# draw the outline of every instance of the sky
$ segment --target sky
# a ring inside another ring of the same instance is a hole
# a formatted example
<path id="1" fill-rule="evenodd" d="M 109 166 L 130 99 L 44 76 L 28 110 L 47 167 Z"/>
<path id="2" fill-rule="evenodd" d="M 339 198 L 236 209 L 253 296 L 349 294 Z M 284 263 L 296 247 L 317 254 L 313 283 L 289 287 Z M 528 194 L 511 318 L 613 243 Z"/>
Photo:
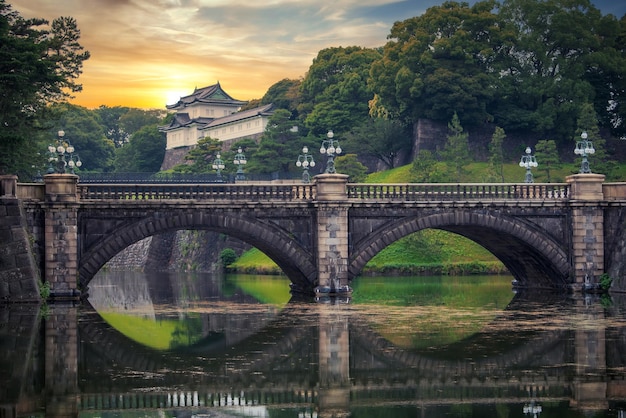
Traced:
<path id="1" fill-rule="evenodd" d="M 166 104 L 173 104 L 181 97 L 192 93 L 194 89 L 219 83 L 226 92 L 238 100 L 260 99 L 273 84 L 285 78 L 296 79 L 303 78 L 317 53 L 324 48 L 353 46 L 374 47 L 384 46 L 393 23 L 423 14 L 427 8 L 444 2 L 440 0 L 5 0 L 25 18 L 37 17 L 49 20 L 62 16 L 74 17 L 81 32 L 80 44 L 91 53 L 91 58 L 84 62 L 83 73 L 78 80 L 84 87 L 71 102 L 91 109 L 104 105 L 164 109 Z M 626 14 L 626 0 L 591 0 L 605 14 L 611 13 L 619 18 Z"/>

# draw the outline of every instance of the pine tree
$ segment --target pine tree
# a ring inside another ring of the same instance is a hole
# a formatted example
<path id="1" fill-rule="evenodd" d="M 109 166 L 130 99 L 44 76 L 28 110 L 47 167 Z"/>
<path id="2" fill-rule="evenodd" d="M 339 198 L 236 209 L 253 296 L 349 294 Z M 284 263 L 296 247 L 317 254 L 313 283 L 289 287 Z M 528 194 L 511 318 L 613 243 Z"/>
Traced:
<path id="1" fill-rule="evenodd" d="M 464 133 L 457 113 L 455 112 L 451 121 L 448 125 L 449 134 L 447 137 L 447 141 L 442 155 L 445 161 L 451 164 L 454 168 L 456 182 L 461 182 L 464 171 L 464 165 L 467 160 L 468 150 L 469 152 L 468 134 Z"/>

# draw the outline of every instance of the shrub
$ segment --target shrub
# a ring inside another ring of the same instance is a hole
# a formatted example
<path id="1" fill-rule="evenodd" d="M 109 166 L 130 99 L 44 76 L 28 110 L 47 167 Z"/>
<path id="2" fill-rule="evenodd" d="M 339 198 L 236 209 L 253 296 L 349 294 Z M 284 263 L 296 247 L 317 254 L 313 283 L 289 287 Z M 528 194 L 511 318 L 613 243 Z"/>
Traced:
<path id="1" fill-rule="evenodd" d="M 225 248 L 225 249 L 221 251 L 220 256 L 221 261 L 224 267 L 228 267 L 229 266 L 236 261 L 237 257 L 235 251 L 230 248 Z"/>

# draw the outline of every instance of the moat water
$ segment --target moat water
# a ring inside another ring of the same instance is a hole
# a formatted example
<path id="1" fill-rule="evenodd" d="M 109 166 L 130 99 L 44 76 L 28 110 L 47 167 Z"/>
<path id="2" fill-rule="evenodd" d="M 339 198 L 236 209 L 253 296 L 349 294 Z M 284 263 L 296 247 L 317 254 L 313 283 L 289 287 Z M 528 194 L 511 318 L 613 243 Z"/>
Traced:
<path id="1" fill-rule="evenodd" d="M 500 417 L 626 417 L 626 296 L 528 294 L 512 292 L 511 276 L 365 277 L 355 279 L 353 298 L 319 300 L 291 298 L 288 279 L 283 276 L 102 272 L 90 283 L 88 301 L 78 305 L 0 306 L 0 418 L 9 417 L 354 417 Z"/>

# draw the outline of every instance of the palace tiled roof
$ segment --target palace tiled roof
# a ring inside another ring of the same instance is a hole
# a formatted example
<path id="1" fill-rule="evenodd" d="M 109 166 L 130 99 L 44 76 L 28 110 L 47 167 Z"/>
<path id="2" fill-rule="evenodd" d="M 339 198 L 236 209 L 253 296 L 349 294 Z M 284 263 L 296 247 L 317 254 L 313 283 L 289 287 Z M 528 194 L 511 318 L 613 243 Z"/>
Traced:
<path id="1" fill-rule="evenodd" d="M 233 114 L 218 118 L 211 121 L 205 126 L 200 129 L 210 129 L 218 126 L 235 122 L 260 116 L 271 116 L 273 107 L 273 104 L 266 105 L 247 110 L 234 113 Z"/>
<path id="2" fill-rule="evenodd" d="M 235 106 L 242 106 L 247 102 L 234 99 L 223 90 L 219 83 L 209 86 L 200 88 L 196 88 L 192 94 L 180 98 L 178 102 L 174 104 L 165 106 L 167 109 L 174 110 L 179 110 L 195 103 L 225 104 Z"/>

